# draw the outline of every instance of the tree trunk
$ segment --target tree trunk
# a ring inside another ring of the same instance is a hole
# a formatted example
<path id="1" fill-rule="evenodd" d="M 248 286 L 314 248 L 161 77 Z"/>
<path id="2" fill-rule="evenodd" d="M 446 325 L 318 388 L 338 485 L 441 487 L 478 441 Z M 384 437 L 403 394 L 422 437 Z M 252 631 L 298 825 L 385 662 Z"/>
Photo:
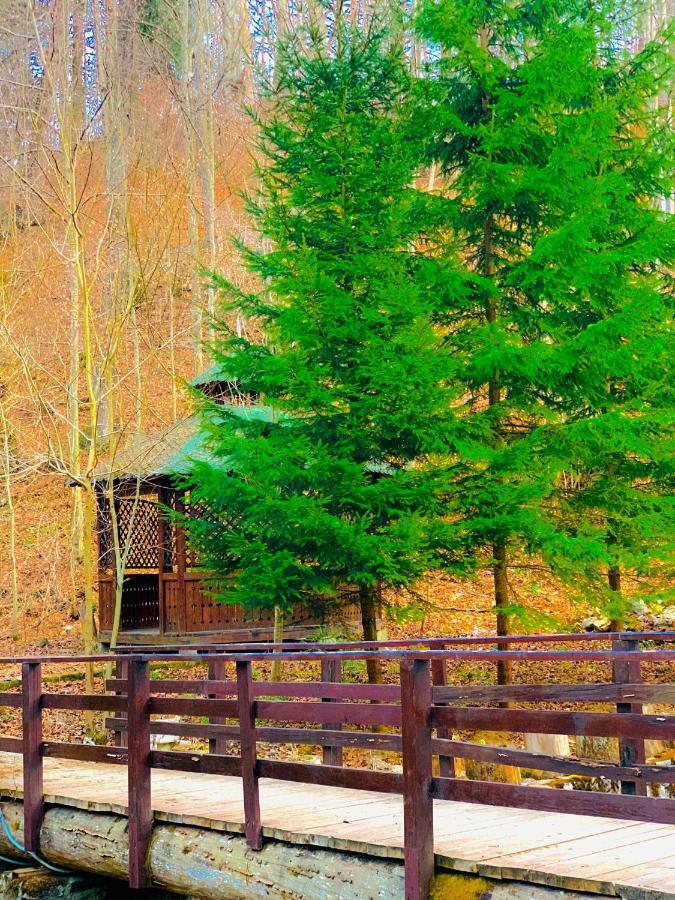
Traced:
<path id="1" fill-rule="evenodd" d="M 273 644 L 282 644 L 284 636 L 284 612 L 281 606 L 274 606 L 274 621 Z M 272 663 L 271 680 L 275 682 L 281 681 L 282 677 L 282 664 L 280 660 L 276 660 Z"/>
<path id="2" fill-rule="evenodd" d="M 610 590 L 618 595 L 620 599 L 622 590 L 620 569 L 616 566 L 611 566 L 608 571 L 608 582 Z M 622 618 L 618 617 L 613 617 L 610 621 L 610 630 L 613 632 L 620 632 L 624 630 L 624 623 Z"/>
<path id="3" fill-rule="evenodd" d="M 496 612 L 496 628 L 498 636 L 509 634 L 509 624 L 508 617 L 503 611 L 509 604 L 509 597 L 507 575 L 507 547 L 505 538 L 500 538 L 493 543 L 493 567 L 494 597 Z M 482 273 L 485 278 L 494 278 L 496 272 L 494 242 L 494 215 L 489 211 L 485 219 L 482 237 Z M 496 369 L 488 381 L 488 406 L 492 407 L 501 403 L 502 397 L 500 372 Z M 491 294 L 485 305 L 485 319 L 488 324 L 493 324 L 497 321 L 499 311 L 495 296 Z M 508 684 L 511 680 L 511 664 L 500 660 L 497 664 L 497 684 Z M 489 44 L 490 32 L 486 26 L 479 30 L 478 38 L 481 49 L 487 53 Z M 493 424 L 493 443 L 497 448 L 503 445 L 503 437 L 500 426 Z M 487 93 L 482 96 L 483 113 L 491 115 L 491 100 Z M 499 648 L 506 650 L 509 646 L 504 644 Z"/>
<path id="4" fill-rule="evenodd" d="M 195 126 L 198 136 L 198 177 L 201 205 L 204 258 L 205 265 L 213 271 L 216 265 L 216 215 L 215 192 L 215 164 L 216 151 L 215 147 L 213 61 L 212 55 L 201 35 L 211 33 L 213 29 L 211 2 L 202 0 L 197 6 L 199 24 L 197 30 L 201 38 L 194 46 L 194 59 L 195 77 L 192 81 L 198 84 L 199 101 L 196 113 Z M 210 343 L 214 340 L 215 290 L 209 284 L 206 291 L 206 309 L 208 317 L 208 335 Z"/>
<path id="5" fill-rule="evenodd" d="M 502 540 L 493 545 L 493 574 L 496 615 L 496 629 L 499 636 L 509 635 L 509 616 L 503 610 L 509 606 L 509 597 L 507 575 L 507 553 L 506 542 Z M 510 662 L 500 660 L 497 664 L 497 684 L 510 684 L 512 679 L 512 667 Z M 508 650 L 508 644 L 501 644 L 499 649 Z"/>
<path id="6" fill-rule="evenodd" d="M 65 86 L 69 83 L 72 58 L 77 58 L 78 46 L 77 17 L 73 8 L 73 48 L 70 39 L 70 5 L 63 2 L 58 23 L 58 38 L 55 37 L 55 49 L 61 53 L 59 70 L 50 75 L 52 101 L 60 93 L 64 94 L 56 105 L 63 160 L 61 189 L 64 200 L 64 212 L 67 216 L 66 239 L 69 254 L 68 259 L 70 302 L 70 354 L 67 393 L 67 418 L 69 457 L 68 463 L 71 477 L 77 482 L 80 474 L 80 438 L 80 279 L 78 275 L 77 192 L 76 175 L 77 159 L 77 126 L 81 125 L 82 105 L 81 81 L 77 65 L 72 65 L 73 81 L 69 97 Z M 79 592 L 76 587 L 84 549 L 83 541 L 84 515 L 82 492 L 78 489 L 72 492 L 71 551 L 70 563 L 72 588 L 71 611 L 74 615 L 78 608 Z M 48 76 L 51 70 L 44 59 L 45 72 Z"/>
<path id="7" fill-rule="evenodd" d="M 88 655 L 96 653 L 96 629 L 94 617 L 94 591 L 95 567 L 94 540 L 96 521 L 96 501 L 93 487 L 89 484 L 84 490 L 84 544 L 83 565 L 84 599 L 81 624 L 84 653 Z M 88 663 L 86 667 L 85 685 L 88 693 L 94 693 L 94 669 L 93 664 Z M 90 714 L 85 713 L 85 720 L 94 719 Z"/>
<path id="8" fill-rule="evenodd" d="M 364 641 L 378 641 L 378 616 L 380 609 L 379 593 L 376 587 L 361 585 L 359 589 L 359 598 Z M 366 661 L 369 684 L 379 684 L 383 682 L 382 664 L 380 660 L 373 658 Z"/>
<path id="9" fill-rule="evenodd" d="M 18 564 L 16 548 L 16 519 L 11 478 L 12 472 L 10 448 L 9 420 L 6 416 L 1 396 L 0 398 L 0 429 L 2 436 L 3 479 L 5 491 L 5 503 L 7 511 L 9 552 L 11 567 L 11 632 L 13 640 L 18 640 L 19 634 L 18 622 L 19 618 L 18 573 Z"/>
<path id="10" fill-rule="evenodd" d="M 197 174 L 198 166 L 198 150 L 195 136 L 196 128 L 196 106 L 194 80 L 195 26 L 195 13 L 191 0 L 182 0 L 181 9 L 181 46 L 180 95 L 188 189 L 187 213 L 188 217 L 189 253 L 191 260 L 190 286 L 193 346 L 195 371 L 200 372 L 203 367 L 203 308 L 200 289 L 200 280 L 198 267 L 200 258 L 199 214 L 200 200 Z"/>
<path id="11" fill-rule="evenodd" d="M 175 305 L 173 288 L 169 287 L 168 291 L 169 307 L 169 339 L 168 343 L 169 359 L 169 371 L 171 383 L 172 399 L 172 415 L 174 421 L 178 419 L 178 385 L 176 361 L 175 318 Z"/>

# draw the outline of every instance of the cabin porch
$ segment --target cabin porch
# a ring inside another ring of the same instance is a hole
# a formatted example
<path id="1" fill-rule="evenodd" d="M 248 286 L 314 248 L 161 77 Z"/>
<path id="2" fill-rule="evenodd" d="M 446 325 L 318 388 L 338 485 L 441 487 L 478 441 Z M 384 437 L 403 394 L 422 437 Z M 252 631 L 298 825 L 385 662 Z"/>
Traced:
<path id="1" fill-rule="evenodd" d="M 168 479 L 153 478 L 140 483 L 122 479 L 115 484 L 114 509 L 111 509 L 109 493 L 101 487 L 98 491 L 98 534 L 99 556 L 98 583 L 98 621 L 99 639 L 104 646 L 111 643 L 114 626 L 117 571 L 116 558 L 121 557 L 123 574 L 119 642 L 126 644 L 202 643 L 205 639 L 217 643 L 270 640 L 273 636 L 274 618 L 272 609 L 247 610 L 240 606 L 225 604 L 215 599 L 204 578 L 204 570 L 187 544 L 184 530 L 170 514 L 170 510 L 191 515 L 190 499 L 173 487 Z M 285 618 L 284 633 L 286 638 L 294 640 L 313 637 L 324 623 L 319 612 L 302 605 Z M 358 621 L 358 609 L 346 605 L 342 615 L 346 622 Z M 113 521 L 116 525 L 118 536 L 115 548 Z"/>
<path id="2" fill-rule="evenodd" d="M 274 621 L 272 612 L 267 610 L 248 611 L 239 606 L 220 603 L 205 589 L 199 573 L 189 572 L 182 579 L 175 573 L 125 572 L 122 596 L 120 636 L 124 644 L 166 644 L 203 642 L 205 638 L 216 643 L 270 640 L 273 636 Z M 99 638 L 104 645 L 111 641 L 115 603 L 115 581 L 112 573 L 99 578 Z M 301 639 L 313 636 L 323 623 L 307 609 L 299 607 L 285 625 L 284 632 L 287 639 Z"/>

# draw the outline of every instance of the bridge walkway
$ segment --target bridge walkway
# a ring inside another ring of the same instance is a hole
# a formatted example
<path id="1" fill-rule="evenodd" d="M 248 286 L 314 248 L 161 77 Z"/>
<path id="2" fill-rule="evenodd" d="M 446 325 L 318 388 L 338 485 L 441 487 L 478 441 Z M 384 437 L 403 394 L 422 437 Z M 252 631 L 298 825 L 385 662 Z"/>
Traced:
<path id="1" fill-rule="evenodd" d="M 675 898 L 675 826 L 578 815 L 516 809 L 436 799 L 434 809 L 436 867 L 495 878 L 641 900 Z M 374 857 L 403 858 L 403 799 L 398 795 L 266 779 L 259 784 L 263 835 L 284 842 L 330 848 Z M 156 770 L 152 774 L 152 802 L 155 819 L 231 833 L 243 833 L 242 787 L 240 777 Z M 44 788 L 46 803 L 127 815 L 127 770 L 125 766 L 45 759 Z M 13 753 L 0 753 L 0 800 L 22 796 L 21 756 Z"/>

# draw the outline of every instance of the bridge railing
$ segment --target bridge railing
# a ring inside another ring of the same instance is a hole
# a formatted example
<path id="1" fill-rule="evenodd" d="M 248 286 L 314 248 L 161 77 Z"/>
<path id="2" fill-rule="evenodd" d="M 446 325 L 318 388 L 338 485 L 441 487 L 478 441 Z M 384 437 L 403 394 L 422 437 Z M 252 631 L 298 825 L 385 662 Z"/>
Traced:
<path id="1" fill-rule="evenodd" d="M 22 737 L 0 737 L 0 750 L 22 753 L 24 777 L 24 846 L 37 853 L 44 809 L 43 764 L 49 757 L 120 764 L 128 767 L 129 881 L 134 888 L 147 884 L 146 861 L 152 827 L 151 773 L 153 769 L 241 776 L 246 842 L 256 850 L 262 846 L 264 824 L 260 816 L 259 781 L 264 778 L 398 794 L 404 797 L 404 854 L 407 898 L 427 897 L 433 870 L 433 800 L 439 799 L 675 824 L 675 800 L 649 794 L 675 782 L 675 766 L 647 765 L 644 740 L 675 741 L 675 661 L 674 634 L 508 638 L 509 645 L 540 644 L 539 649 L 483 650 L 479 643 L 498 643 L 494 637 L 456 644 L 450 639 L 375 645 L 300 647 L 275 653 L 259 647 L 203 649 L 187 657 L 161 651 L 89 657 L 22 659 L 21 691 L 0 693 L 0 705 L 22 710 Z M 556 773 L 599 776 L 620 786 L 621 793 L 564 790 L 459 777 L 457 762 L 460 758 Z M 618 762 L 561 757 L 472 740 L 476 733 L 553 734 L 615 738 L 619 747 Z M 43 710 L 103 711 L 116 738 L 114 747 L 42 740 Z M 87 695 L 44 691 L 42 667 L 56 662 L 115 662 L 116 676 L 105 684 L 111 695 Z M 448 670 L 513 662 L 516 676 L 530 678 L 538 665 L 554 668 L 552 683 L 448 684 Z M 265 758 L 265 744 L 302 744 L 322 747 L 323 764 Z M 341 680 L 354 666 L 374 657 L 383 661 L 390 684 L 364 684 Z M 209 752 L 152 749 L 151 735 L 167 732 L 209 741 Z M 397 753 L 398 770 L 378 771 L 346 757 L 345 751 L 365 750 Z M 262 665 L 278 658 L 298 665 L 292 675 L 303 680 L 272 682 L 256 678 Z M 589 683 L 563 680 L 576 666 L 594 664 L 609 680 Z M 186 661 L 204 664 L 206 678 L 183 678 Z M 320 681 L 307 680 L 310 663 L 318 664 Z M 181 667 L 178 678 L 151 677 Z M 642 678 L 648 668 L 651 679 L 658 669 L 659 683 Z M 656 704 L 657 710 L 646 714 L 642 704 Z M 594 649 L 577 649 L 584 640 Z M 157 719 L 168 715 L 185 721 Z M 601 640 L 612 644 L 596 650 Z"/>

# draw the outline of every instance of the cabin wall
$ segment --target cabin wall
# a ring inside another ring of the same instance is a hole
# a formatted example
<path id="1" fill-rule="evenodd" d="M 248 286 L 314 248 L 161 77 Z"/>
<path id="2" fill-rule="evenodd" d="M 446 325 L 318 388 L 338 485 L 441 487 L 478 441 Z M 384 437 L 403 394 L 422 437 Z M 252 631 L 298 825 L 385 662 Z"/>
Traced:
<path id="1" fill-rule="evenodd" d="M 250 633 L 251 639 L 269 639 L 273 633 L 273 613 L 269 610 L 249 611 L 240 606 L 222 603 L 211 597 L 198 572 L 185 572 L 184 581 L 174 571 L 160 575 L 129 574 L 125 578 L 123 597 L 121 632 L 130 634 L 134 631 L 156 631 L 157 635 L 189 636 L 209 633 L 226 636 L 230 631 L 236 640 L 243 640 L 246 633 Z M 99 580 L 99 628 L 102 640 L 106 641 L 112 628 L 114 612 L 114 583 L 111 575 Z M 324 624 L 323 620 L 306 607 L 298 607 L 286 620 L 287 633 L 296 637 L 307 636 Z M 356 627 L 359 621 L 359 607 L 349 605 L 341 610 L 340 621 Z M 184 584 L 184 603 L 180 584 Z"/>
<path id="2" fill-rule="evenodd" d="M 215 599 L 205 587 L 201 578 L 197 573 L 189 572 L 184 576 L 185 592 L 185 612 L 181 610 L 180 580 L 175 573 L 167 573 L 162 577 L 164 602 L 164 623 L 165 631 L 179 633 L 183 630 L 188 633 L 209 632 L 234 628 L 239 629 L 253 624 L 257 627 L 273 629 L 274 617 L 272 610 L 247 611 L 243 606 L 222 603 Z M 288 621 L 288 625 L 321 625 L 320 621 L 308 608 L 298 607 Z M 184 625 L 181 619 L 184 614 Z"/>
<path id="3" fill-rule="evenodd" d="M 98 583 L 98 616 L 99 632 L 104 632 L 112 630 L 114 614 L 115 594 L 113 578 L 100 575 Z"/>
<path id="4" fill-rule="evenodd" d="M 221 603 L 214 599 L 203 580 L 203 573 L 186 543 L 184 530 L 161 513 L 160 504 L 190 514 L 183 495 L 165 483 L 147 482 L 142 487 L 141 496 L 130 495 L 128 485 L 121 484 L 116 489 L 116 503 L 121 544 L 128 546 L 122 596 L 121 633 L 131 635 L 134 631 L 178 637 L 205 634 L 224 636 L 231 632 L 234 639 L 271 639 L 274 625 L 273 610 L 248 611 L 240 606 Z M 99 492 L 98 503 L 99 567 L 99 632 L 103 643 L 109 640 L 114 618 L 115 596 L 114 552 L 109 508 L 106 496 Z M 305 607 L 298 607 L 285 621 L 287 633 L 296 637 L 309 635 L 325 623 Z M 358 623 L 360 614 L 357 607 L 343 609 L 340 621 Z"/>

